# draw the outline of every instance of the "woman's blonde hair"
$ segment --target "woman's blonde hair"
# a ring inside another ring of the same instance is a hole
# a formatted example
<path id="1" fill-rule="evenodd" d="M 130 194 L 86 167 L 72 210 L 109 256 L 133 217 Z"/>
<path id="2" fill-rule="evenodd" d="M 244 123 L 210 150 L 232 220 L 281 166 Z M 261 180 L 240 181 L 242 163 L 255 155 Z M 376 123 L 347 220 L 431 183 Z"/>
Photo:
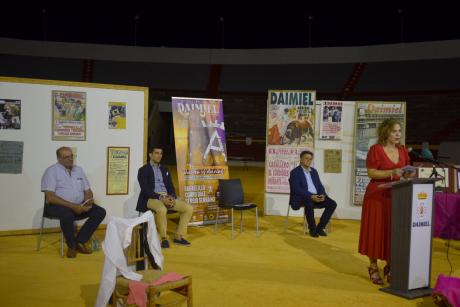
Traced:
<path id="1" fill-rule="evenodd" d="M 381 145 L 385 145 L 388 138 L 394 126 L 397 124 L 401 126 L 401 123 L 396 119 L 392 118 L 388 118 L 383 121 L 378 127 L 377 132 L 378 139 L 377 143 Z"/>

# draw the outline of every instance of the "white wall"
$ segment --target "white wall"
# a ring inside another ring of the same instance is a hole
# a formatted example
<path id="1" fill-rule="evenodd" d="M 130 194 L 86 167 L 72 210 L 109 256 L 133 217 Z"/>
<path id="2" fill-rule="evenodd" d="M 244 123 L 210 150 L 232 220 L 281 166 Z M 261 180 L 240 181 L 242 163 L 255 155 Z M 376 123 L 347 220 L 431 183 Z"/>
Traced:
<path id="1" fill-rule="evenodd" d="M 140 87 L 119 86 L 84 83 L 23 79 L 12 79 L 0 77 L 0 99 L 21 99 L 21 130 L 0 130 L 0 141 L 24 141 L 23 174 L 0 174 L 1 197 L 0 210 L 0 231 L 40 228 L 44 197 L 40 189 L 41 176 L 46 168 L 56 162 L 56 149 L 62 146 L 77 147 L 76 163 L 84 169 L 91 184 L 97 203 L 107 210 L 107 215 L 124 216 L 133 216 L 139 188 L 137 181 L 137 170 L 143 163 L 145 134 L 144 129 L 148 98 L 148 89 Z M 78 91 L 87 92 L 87 132 L 86 141 L 51 141 L 51 114 L 51 90 Z M 106 159 L 108 146 L 130 146 L 129 195 L 106 196 Z M 110 101 L 127 102 L 127 130 L 108 129 L 108 105 Z M 56 227 L 59 223 L 47 221 L 46 226 Z"/>
<path id="2" fill-rule="evenodd" d="M 318 171 L 322 182 L 329 196 L 336 201 L 338 206 L 332 218 L 347 219 L 360 219 L 361 215 L 361 207 L 352 204 L 353 170 L 353 153 L 354 131 L 355 101 L 344 101 L 342 115 L 343 133 L 343 137 L 341 141 L 331 141 L 319 140 L 319 127 L 322 116 L 320 113 L 320 101 L 316 101 L 316 108 L 315 149 L 314 166 Z M 286 215 L 289 195 L 285 194 L 281 194 L 265 193 L 265 214 L 270 215 Z M 335 173 L 324 173 L 324 149 L 342 149 L 342 172 L 337 174 Z M 302 216 L 303 210 L 294 211 L 290 210 L 290 216 Z M 315 210 L 315 216 L 321 215 L 322 210 Z"/>

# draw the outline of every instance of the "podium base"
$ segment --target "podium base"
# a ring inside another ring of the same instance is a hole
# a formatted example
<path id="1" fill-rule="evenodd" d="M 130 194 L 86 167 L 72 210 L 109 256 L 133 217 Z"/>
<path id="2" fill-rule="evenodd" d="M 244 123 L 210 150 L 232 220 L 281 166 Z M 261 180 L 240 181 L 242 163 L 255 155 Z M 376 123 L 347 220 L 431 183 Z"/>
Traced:
<path id="1" fill-rule="evenodd" d="M 432 293 L 432 288 L 429 287 L 416 289 L 412 290 L 405 290 L 407 291 L 393 289 L 389 287 L 385 287 L 387 288 L 380 288 L 379 290 L 384 292 L 409 299 L 413 299 L 421 297 L 430 296 Z"/>

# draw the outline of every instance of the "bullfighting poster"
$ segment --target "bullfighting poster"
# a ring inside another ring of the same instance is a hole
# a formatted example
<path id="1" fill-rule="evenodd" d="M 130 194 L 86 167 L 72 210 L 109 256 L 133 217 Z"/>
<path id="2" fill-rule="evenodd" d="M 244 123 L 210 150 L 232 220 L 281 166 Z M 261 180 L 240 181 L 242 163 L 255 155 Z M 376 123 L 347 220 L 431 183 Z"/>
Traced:
<path id="1" fill-rule="evenodd" d="M 267 131 L 265 177 L 265 191 L 269 193 L 278 193 L 289 194 L 289 185 L 288 180 L 290 171 L 299 164 L 299 155 L 304 150 L 309 150 L 314 151 L 315 117 L 315 108 L 316 92 L 305 90 L 271 90 L 268 92 L 267 121 Z"/>
<path id="2" fill-rule="evenodd" d="M 227 179 L 229 175 L 227 161 L 225 131 L 222 99 L 183 98 L 172 97 L 173 118 L 179 190 L 179 194 L 185 201 L 194 206 L 194 213 L 190 224 L 204 224 L 214 222 L 218 201 L 217 197 L 218 179 Z M 226 212 L 221 210 L 220 219 L 227 219 Z"/>
<path id="3" fill-rule="evenodd" d="M 82 141 L 86 140 L 86 92 L 62 91 L 56 91 L 52 91 L 52 140 L 63 141 Z"/>
<path id="4" fill-rule="evenodd" d="M 0 99 L 0 129 L 21 129 L 21 100 L 7 99 Z"/>
<path id="5" fill-rule="evenodd" d="M 356 205 L 362 205 L 364 194 L 370 179 L 367 175 L 366 160 L 368 151 L 371 146 L 377 143 L 378 138 L 377 131 L 378 126 L 384 119 L 391 118 L 397 119 L 401 124 L 401 143 L 404 144 L 405 140 L 405 121 L 406 107 L 405 102 L 367 102 L 356 102 L 355 120 L 354 155 L 354 180 L 353 203 Z"/>
<path id="6" fill-rule="evenodd" d="M 108 105 L 108 128 L 111 129 L 126 129 L 126 103 L 124 102 L 109 102 Z"/>
<path id="7" fill-rule="evenodd" d="M 343 101 L 321 101 L 321 118 L 319 130 L 319 140 L 341 140 L 343 132 L 342 125 L 342 121 Z"/>

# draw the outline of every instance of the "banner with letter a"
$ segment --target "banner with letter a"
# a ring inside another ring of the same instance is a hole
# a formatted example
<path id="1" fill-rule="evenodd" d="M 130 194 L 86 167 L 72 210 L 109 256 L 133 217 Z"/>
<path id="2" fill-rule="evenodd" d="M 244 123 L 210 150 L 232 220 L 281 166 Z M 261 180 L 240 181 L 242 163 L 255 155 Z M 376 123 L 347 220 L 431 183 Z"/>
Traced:
<path id="1" fill-rule="evenodd" d="M 268 193 L 276 193 L 289 194 L 289 185 L 288 180 L 290 171 L 299 164 L 299 155 L 304 150 L 314 151 L 315 117 L 315 108 L 316 92 L 304 90 L 270 90 L 268 94 L 266 148 L 266 162 L 265 166 L 266 172 L 265 191 Z"/>
<path id="2" fill-rule="evenodd" d="M 228 179 L 228 172 L 223 108 L 221 99 L 209 99 L 172 97 L 172 105 L 176 154 L 179 189 L 179 194 L 185 201 L 194 206 L 194 212 L 191 222 L 193 224 L 205 224 L 214 221 L 217 208 L 217 200 L 216 195 L 218 187 L 218 179 Z M 222 218 L 226 218 L 226 212 L 222 210 Z"/>

